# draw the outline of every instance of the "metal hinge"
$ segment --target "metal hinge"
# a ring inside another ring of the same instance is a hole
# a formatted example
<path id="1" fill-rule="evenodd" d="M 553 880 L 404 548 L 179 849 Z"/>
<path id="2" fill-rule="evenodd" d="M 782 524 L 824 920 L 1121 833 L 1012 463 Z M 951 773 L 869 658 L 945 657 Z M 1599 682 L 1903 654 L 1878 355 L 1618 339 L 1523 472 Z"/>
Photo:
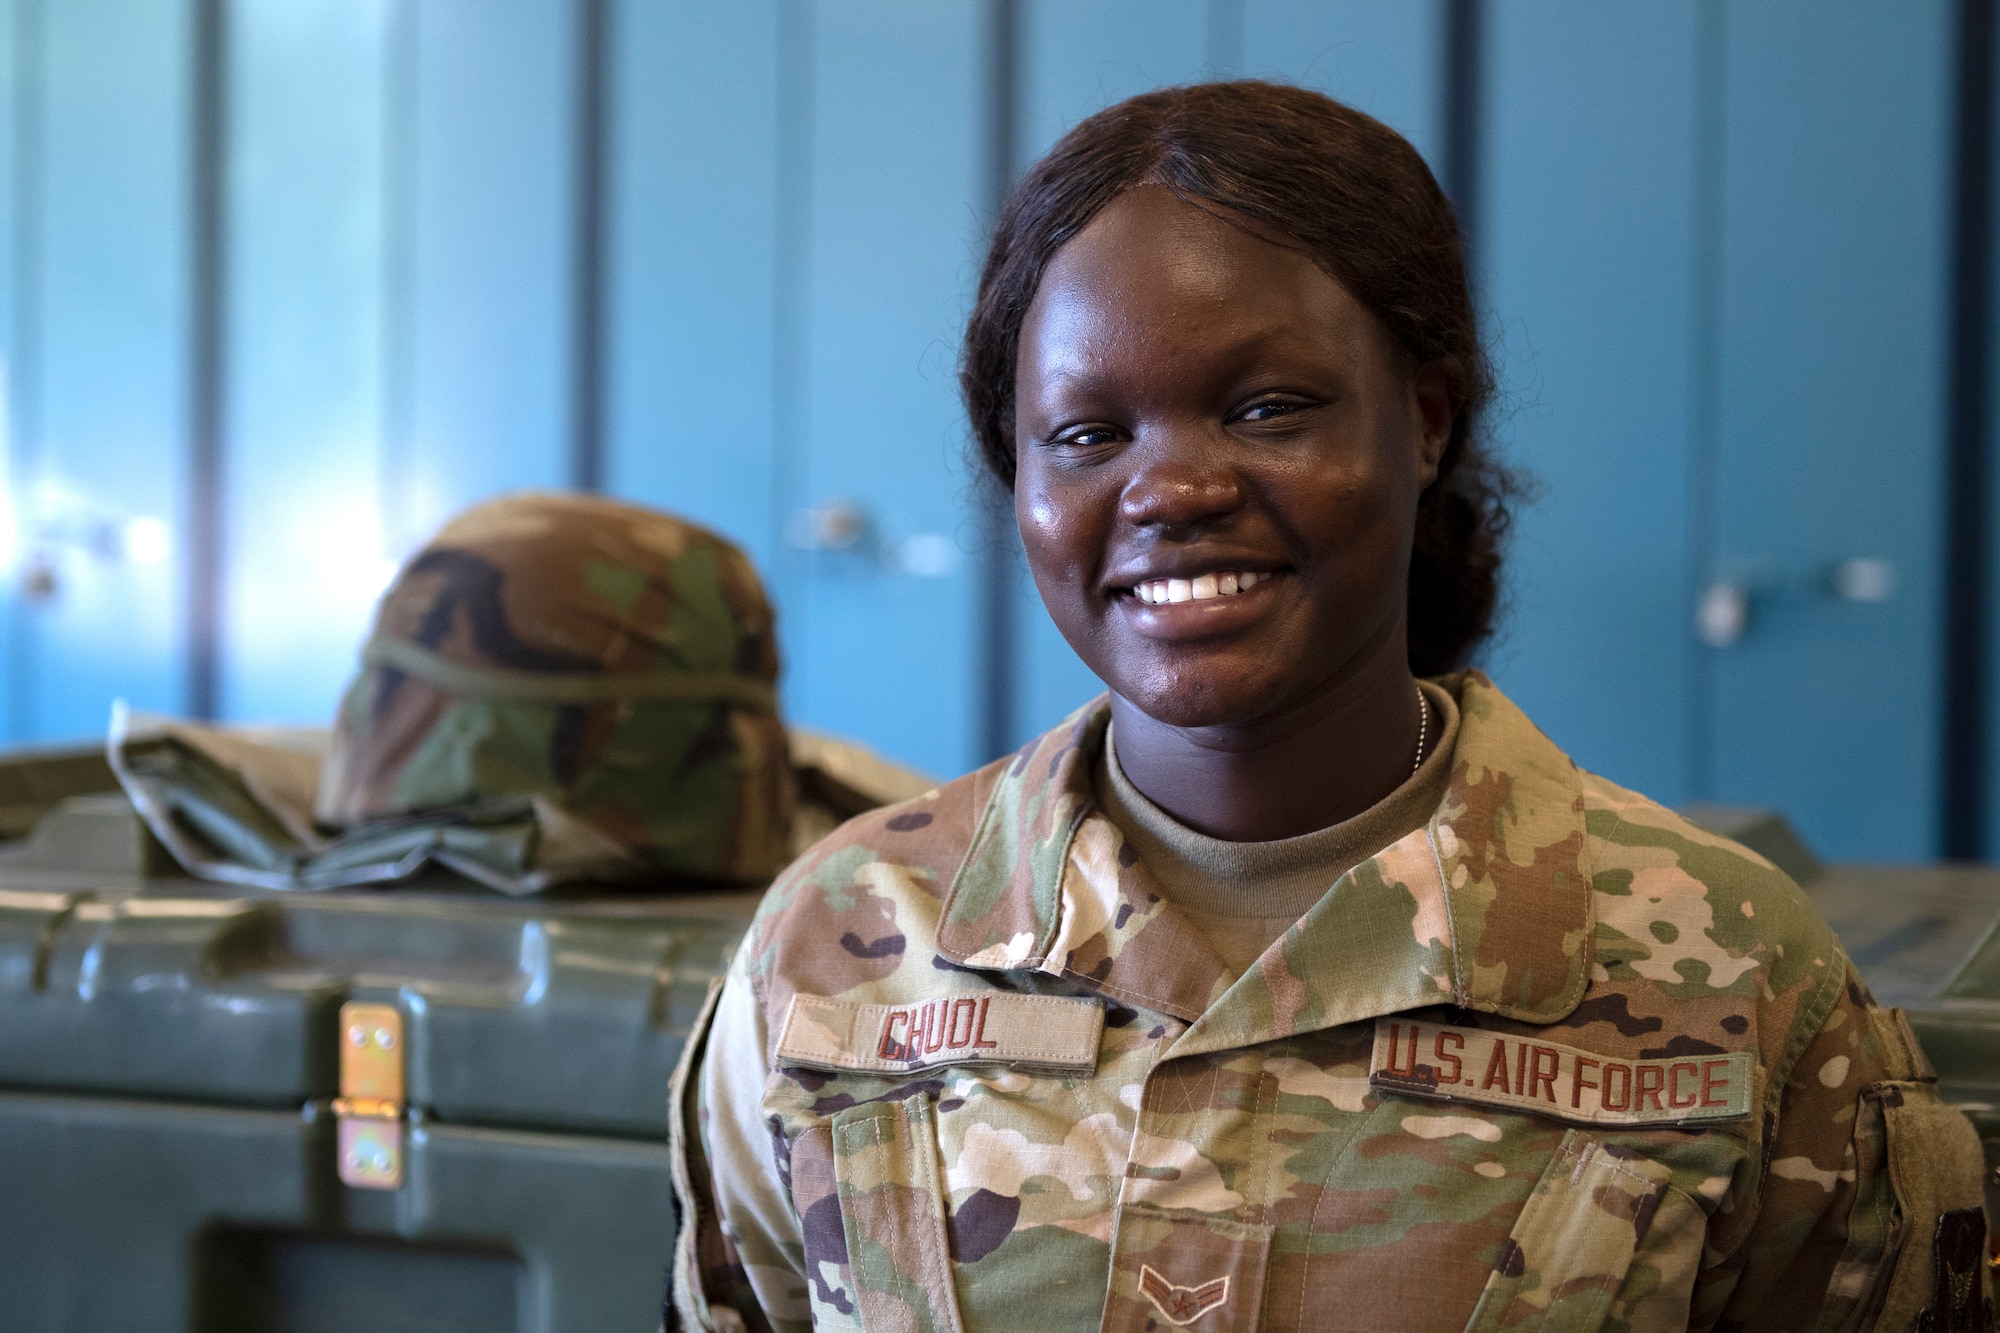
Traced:
<path id="1" fill-rule="evenodd" d="M 349 1002 L 340 1009 L 340 1096 L 331 1103 L 337 1126 L 338 1176 L 344 1184 L 354 1188 L 394 1190 L 403 1182 L 404 1106 L 405 1089 L 403 1024 L 399 1010 L 391 1005 Z"/>

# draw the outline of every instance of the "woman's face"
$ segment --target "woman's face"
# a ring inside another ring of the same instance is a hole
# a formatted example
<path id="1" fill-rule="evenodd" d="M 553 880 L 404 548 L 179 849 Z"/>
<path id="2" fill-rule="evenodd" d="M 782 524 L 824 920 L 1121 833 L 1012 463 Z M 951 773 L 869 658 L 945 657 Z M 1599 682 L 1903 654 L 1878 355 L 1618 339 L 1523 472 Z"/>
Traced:
<path id="1" fill-rule="evenodd" d="M 1417 499 L 1433 478 L 1451 424 L 1447 390 L 1436 368 L 1404 369 L 1373 314 L 1305 256 L 1149 185 L 1121 195 L 1054 256 L 1026 317 L 1017 361 L 1015 508 L 1027 558 L 1044 601 L 1072 648 L 1116 692 L 1155 720 L 1182 728 L 1246 723 L 1308 702 L 1390 654 L 1402 670 L 1406 587 Z"/>

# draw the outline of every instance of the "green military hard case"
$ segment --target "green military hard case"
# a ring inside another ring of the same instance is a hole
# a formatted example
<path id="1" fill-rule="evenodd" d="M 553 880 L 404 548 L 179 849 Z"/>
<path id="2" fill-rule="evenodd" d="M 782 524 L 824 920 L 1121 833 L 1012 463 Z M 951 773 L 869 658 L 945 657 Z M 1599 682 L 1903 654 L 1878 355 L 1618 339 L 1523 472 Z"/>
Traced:
<path id="1" fill-rule="evenodd" d="M 1735 839 L 1766 856 L 1800 883 L 1836 932 L 1879 1003 L 1904 1009 L 1939 1077 L 1942 1096 L 1970 1116 L 1986 1148 L 1985 1194 L 1989 1231 L 2000 1235 L 2000 869 L 1976 865 L 1882 866 L 1819 863 L 1781 817 L 1769 811 L 1695 806 L 1684 813 L 1713 831 Z"/>
<path id="2" fill-rule="evenodd" d="M 724 968 L 758 895 L 744 892 L 504 897 L 444 876 L 394 890 L 271 894 L 181 878 L 118 792 L 66 799 L 0 862 L 0 1328 L 12 1333 L 298 1333 L 639 1333 L 656 1328 L 674 1225 L 666 1141 L 668 1079 L 713 978 Z M 80 755 L 39 755 L 38 781 L 0 763 L 0 803 L 12 814 L 110 780 Z M 343 1040 L 387 1063 L 401 1098 L 343 1087 Z M 342 1021 L 344 1005 L 383 1005 L 389 1026 Z"/>

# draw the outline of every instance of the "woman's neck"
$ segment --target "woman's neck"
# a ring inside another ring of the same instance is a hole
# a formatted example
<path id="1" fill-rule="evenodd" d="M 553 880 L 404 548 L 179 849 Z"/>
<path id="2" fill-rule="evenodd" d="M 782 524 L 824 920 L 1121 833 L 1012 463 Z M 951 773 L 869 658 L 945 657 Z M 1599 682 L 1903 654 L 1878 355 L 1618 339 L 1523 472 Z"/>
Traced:
<path id="1" fill-rule="evenodd" d="M 1236 841 L 1267 841 L 1304 834 L 1347 820 L 1375 805 L 1411 776 L 1425 714 L 1407 660 L 1404 635 L 1397 633 L 1301 703 L 1243 723 L 1189 728 L 1170 726 L 1152 719 L 1114 692 L 1112 699 L 1119 765 L 1134 787 L 1183 824 L 1214 837 Z"/>

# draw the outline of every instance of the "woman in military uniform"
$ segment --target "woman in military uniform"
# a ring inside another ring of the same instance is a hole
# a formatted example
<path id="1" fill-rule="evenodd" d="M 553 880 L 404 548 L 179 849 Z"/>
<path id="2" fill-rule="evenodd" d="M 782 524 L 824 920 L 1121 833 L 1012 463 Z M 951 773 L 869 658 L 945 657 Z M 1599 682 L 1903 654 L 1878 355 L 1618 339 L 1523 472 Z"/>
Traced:
<path id="1" fill-rule="evenodd" d="M 1985 1328 L 1989 1318 L 1976 1136 L 1948 1107 L 1901 1017 L 1878 1008 L 1798 887 L 1761 858 L 1575 766 L 1466 659 L 1490 628 L 1508 484 L 1480 433 L 1490 390 L 1450 208 L 1417 153 L 1382 124 L 1316 94 L 1254 82 L 1147 93 L 1084 121 L 1026 176 L 1000 217 L 967 336 L 962 382 L 984 464 L 1012 496 L 1027 559 L 1052 617 L 1110 692 L 1010 758 L 841 828 L 790 868 L 765 900 L 677 1086 L 684 1225 L 672 1300 L 689 1327 L 864 1330 Z"/>

